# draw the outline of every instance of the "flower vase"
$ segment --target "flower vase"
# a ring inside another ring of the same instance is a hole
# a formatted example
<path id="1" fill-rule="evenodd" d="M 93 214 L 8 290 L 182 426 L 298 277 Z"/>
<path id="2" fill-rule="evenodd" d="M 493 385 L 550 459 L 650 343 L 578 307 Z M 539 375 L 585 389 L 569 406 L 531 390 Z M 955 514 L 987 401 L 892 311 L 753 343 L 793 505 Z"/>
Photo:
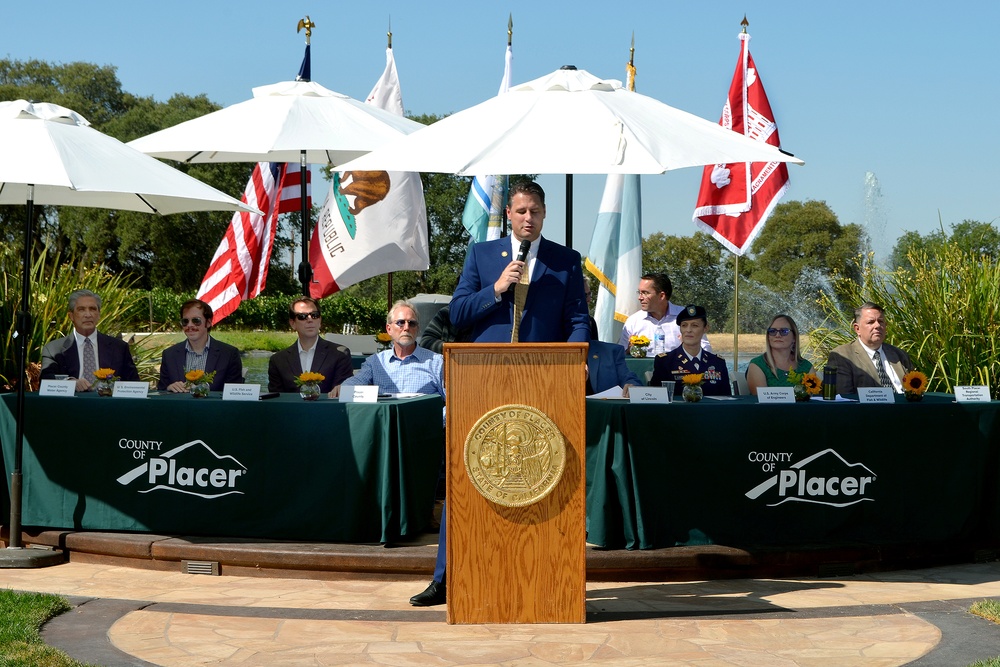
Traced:
<path id="1" fill-rule="evenodd" d="M 923 397 L 923 393 L 911 392 L 905 392 L 905 397 L 908 402 L 917 402 L 921 401 Z"/>
<path id="2" fill-rule="evenodd" d="M 701 385 L 696 385 L 686 384 L 682 391 L 682 396 L 685 402 L 698 402 L 703 398 L 704 392 Z"/>
<path id="3" fill-rule="evenodd" d="M 646 346 L 632 345 L 629 349 L 629 353 L 631 357 L 638 358 L 642 358 L 646 357 Z"/>
<path id="4" fill-rule="evenodd" d="M 810 396 L 807 390 L 804 386 L 800 384 L 793 385 L 794 397 L 796 402 L 805 402 L 810 400 Z"/>
<path id="5" fill-rule="evenodd" d="M 191 387 L 190 392 L 193 398 L 205 398 L 209 396 L 210 384 L 205 382 L 197 382 Z"/>
<path id="6" fill-rule="evenodd" d="M 103 397 L 107 397 L 112 396 L 114 383 L 111 379 L 97 379 L 94 384 L 94 388 L 98 396 Z"/>
<path id="7" fill-rule="evenodd" d="M 313 382 L 307 382 L 300 385 L 299 392 L 302 399 L 308 401 L 314 401 L 318 399 L 321 393 L 319 385 Z"/>

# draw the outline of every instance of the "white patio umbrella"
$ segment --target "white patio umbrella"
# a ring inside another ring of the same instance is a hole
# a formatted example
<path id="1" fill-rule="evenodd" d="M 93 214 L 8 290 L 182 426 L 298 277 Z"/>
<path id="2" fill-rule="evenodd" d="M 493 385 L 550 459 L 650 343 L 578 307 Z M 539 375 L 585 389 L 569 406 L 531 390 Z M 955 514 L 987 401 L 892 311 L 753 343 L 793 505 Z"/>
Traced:
<path id="1" fill-rule="evenodd" d="M 408 136 L 338 167 L 347 170 L 393 170 L 453 173 L 461 175 L 537 173 L 542 174 L 657 174 L 680 168 L 722 163 L 755 162 L 805 162 L 772 146 L 748 138 L 699 117 L 627 89 L 617 80 L 602 80 L 585 71 L 568 66 L 540 78 L 512 87 L 508 92 L 447 117 Z M 567 244 L 572 241 L 567 217 Z M 568 217 L 573 208 L 567 201 Z"/>
<path id="2" fill-rule="evenodd" d="M 167 214 L 198 210 L 256 211 L 241 202 L 90 127 L 88 122 L 76 112 L 58 105 L 17 100 L 0 102 L 0 204 L 26 204 L 21 304 L 15 333 L 19 348 L 19 374 L 16 415 L 15 455 L 10 488 L 11 501 L 10 548 L 18 550 L 21 542 L 21 473 L 24 425 L 24 391 L 28 338 L 30 334 L 30 253 L 34 204 L 94 207 Z M 24 566 L 32 559 L 0 555 L 0 566 Z"/>
<path id="3" fill-rule="evenodd" d="M 254 88 L 253 98 L 132 141 L 129 146 L 149 155 L 190 163 L 211 162 L 298 162 L 303 168 L 309 163 L 338 165 L 424 127 L 418 123 L 328 89 L 313 81 L 287 81 Z M 308 255 L 308 219 L 304 180 L 302 190 L 302 223 L 303 263 Z"/>

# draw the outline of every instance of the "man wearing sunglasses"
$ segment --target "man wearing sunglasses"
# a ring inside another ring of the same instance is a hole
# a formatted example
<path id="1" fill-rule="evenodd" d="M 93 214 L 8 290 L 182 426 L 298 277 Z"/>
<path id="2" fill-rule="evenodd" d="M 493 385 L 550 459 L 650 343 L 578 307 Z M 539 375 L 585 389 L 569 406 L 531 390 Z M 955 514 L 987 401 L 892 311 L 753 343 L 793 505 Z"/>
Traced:
<path id="1" fill-rule="evenodd" d="M 242 364 L 237 348 L 214 339 L 209 335 L 212 326 L 213 308 L 203 301 L 194 298 L 182 304 L 180 310 L 180 324 L 187 339 L 165 349 L 162 354 L 158 390 L 176 393 L 189 392 L 185 379 L 185 372 L 196 369 L 216 373 L 210 385 L 210 391 L 221 391 L 226 383 L 243 383 Z"/>
<path id="2" fill-rule="evenodd" d="M 322 320 L 319 302 L 311 297 L 298 297 L 289 307 L 289 325 L 298 335 L 297 341 L 289 347 L 274 354 L 269 358 L 268 375 L 268 391 L 293 393 L 299 390 L 294 380 L 302 373 L 308 371 L 322 374 L 325 378 L 320 384 L 321 391 L 327 393 L 354 374 L 349 351 L 321 337 Z"/>
<path id="3" fill-rule="evenodd" d="M 358 373 L 333 389 L 329 394 L 330 398 L 338 397 L 342 386 L 378 385 L 380 393 L 395 394 L 400 393 L 439 394 L 444 398 L 443 356 L 417 345 L 420 328 L 415 308 L 407 301 L 396 301 L 387 315 L 386 330 L 392 340 L 392 346 L 388 349 L 372 355 L 366 359 Z"/>

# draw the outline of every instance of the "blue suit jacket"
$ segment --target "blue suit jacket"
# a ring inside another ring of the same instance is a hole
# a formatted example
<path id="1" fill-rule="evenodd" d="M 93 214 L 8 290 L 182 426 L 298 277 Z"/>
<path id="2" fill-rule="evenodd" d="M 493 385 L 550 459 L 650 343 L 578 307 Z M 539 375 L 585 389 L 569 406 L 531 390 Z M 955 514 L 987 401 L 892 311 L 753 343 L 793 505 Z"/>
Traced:
<path id="1" fill-rule="evenodd" d="M 50 342 L 43 347 L 42 360 L 41 379 L 54 379 L 56 375 L 66 375 L 72 378 L 79 378 L 80 370 L 79 356 L 75 335 L 71 333 L 67 336 Z M 100 367 L 114 369 L 117 377 L 124 381 L 139 381 L 140 379 L 128 344 L 122 340 L 97 332 L 97 354 Z M 91 377 L 86 379 L 93 382 L 95 378 Z"/>
<path id="2" fill-rule="evenodd" d="M 206 373 L 216 371 L 216 375 L 209 388 L 213 391 L 221 391 L 226 383 L 243 383 L 242 364 L 238 349 L 233 346 L 221 342 L 213 338 L 210 342 L 208 356 L 205 369 Z M 157 389 L 163 391 L 171 384 L 177 381 L 184 381 L 184 365 L 186 361 L 185 340 L 163 350 Z"/>
<path id="3" fill-rule="evenodd" d="M 625 383 L 641 386 L 645 384 L 627 367 L 624 349 L 619 345 L 601 341 L 591 340 L 589 344 L 588 360 L 589 379 L 590 385 L 594 393 L 598 393 L 616 386 L 624 387 Z"/>
<path id="4" fill-rule="evenodd" d="M 585 301 L 580 253 L 541 237 L 539 244 L 529 290 L 519 331 L 519 341 L 524 342 L 586 342 L 590 340 L 589 314 Z M 458 328 L 472 328 L 471 340 L 475 342 L 511 342 L 513 315 L 513 290 L 504 291 L 498 304 L 494 299 L 493 284 L 512 260 L 510 238 L 504 238 L 475 244 L 469 249 L 459 283 L 449 304 L 452 324 Z"/>

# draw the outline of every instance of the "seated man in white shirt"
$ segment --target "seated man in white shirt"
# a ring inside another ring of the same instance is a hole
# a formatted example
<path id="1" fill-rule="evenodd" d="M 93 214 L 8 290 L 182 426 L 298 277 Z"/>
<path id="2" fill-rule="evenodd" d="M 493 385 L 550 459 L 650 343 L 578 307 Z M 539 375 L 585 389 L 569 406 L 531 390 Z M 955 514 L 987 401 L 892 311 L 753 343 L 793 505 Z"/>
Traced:
<path id="1" fill-rule="evenodd" d="M 882 307 L 868 301 L 854 311 L 853 329 L 858 336 L 853 342 L 836 347 L 829 354 L 828 365 L 837 367 L 837 392 L 841 394 L 857 394 L 859 387 L 891 387 L 895 393 L 903 393 L 902 378 L 915 367 L 906 352 L 884 342 L 886 331 L 886 321 Z"/>
<path id="2" fill-rule="evenodd" d="M 681 334 L 675 318 L 684 308 L 669 302 L 672 295 L 672 284 L 666 273 L 648 273 L 641 277 L 637 294 L 641 309 L 626 318 L 618 343 L 627 351 L 630 346 L 629 341 L 632 336 L 645 336 L 651 343 L 646 349 L 646 357 L 654 357 L 672 350 L 681 345 Z M 711 351 L 711 346 L 706 335 L 701 342 L 702 348 L 707 351 Z M 659 332 L 663 334 L 663 343 L 658 350 L 655 335 Z"/>

